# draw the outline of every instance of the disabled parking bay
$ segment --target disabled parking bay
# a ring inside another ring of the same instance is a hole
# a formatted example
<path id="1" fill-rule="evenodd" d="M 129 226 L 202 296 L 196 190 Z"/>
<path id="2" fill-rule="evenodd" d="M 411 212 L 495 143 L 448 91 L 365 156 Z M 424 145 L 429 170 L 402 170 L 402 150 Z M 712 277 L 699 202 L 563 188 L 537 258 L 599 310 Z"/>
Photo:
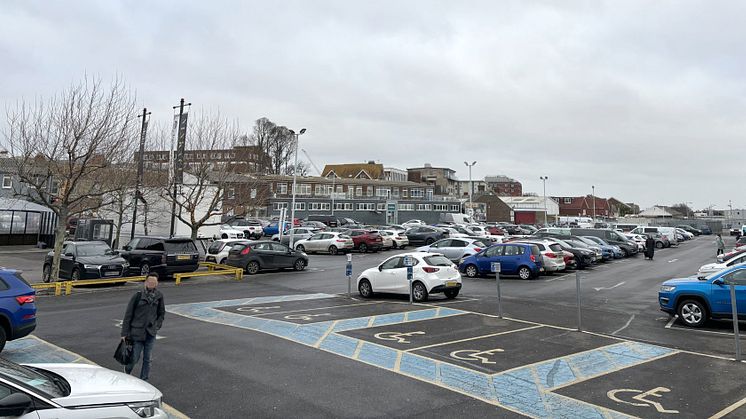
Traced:
<path id="1" fill-rule="evenodd" d="M 413 306 L 402 303 L 376 302 L 361 302 L 359 301 L 354 304 L 334 305 L 322 308 L 307 309 L 300 309 L 290 312 L 284 311 L 265 314 L 257 314 L 256 317 L 281 321 L 299 324 L 305 324 L 363 317 L 376 316 L 380 315 L 413 311 Z"/>
<path id="2" fill-rule="evenodd" d="M 491 336 L 537 326 L 531 324 L 472 313 L 468 313 L 443 318 L 415 321 L 347 331 L 342 334 L 392 348 L 407 351 L 412 351 L 433 345 L 441 345 L 445 343 L 468 340 L 480 337 Z"/>
<path id="3" fill-rule="evenodd" d="M 518 367 L 618 343 L 618 340 L 594 335 L 550 327 L 540 326 L 533 327 L 497 335 L 440 345 L 434 345 L 421 349 L 412 351 L 412 353 L 426 357 L 440 360 L 477 371 L 492 374 Z"/>
<path id="4" fill-rule="evenodd" d="M 362 302 L 353 300 L 336 297 L 323 298 L 308 300 L 282 301 L 267 303 L 252 303 L 221 307 L 216 308 L 223 311 L 251 316 L 273 313 L 321 309 L 360 304 Z"/>
<path id="5" fill-rule="evenodd" d="M 652 418 L 741 418 L 746 417 L 746 379 L 746 364 L 707 356 L 680 352 L 554 390 L 554 393 L 637 417 Z"/>

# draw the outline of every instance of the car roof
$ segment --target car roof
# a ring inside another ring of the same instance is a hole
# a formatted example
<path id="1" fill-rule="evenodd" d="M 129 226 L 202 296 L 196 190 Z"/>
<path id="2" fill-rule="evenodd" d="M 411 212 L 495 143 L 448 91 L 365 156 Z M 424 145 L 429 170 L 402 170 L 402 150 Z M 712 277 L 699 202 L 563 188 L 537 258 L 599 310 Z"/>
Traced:
<path id="1" fill-rule="evenodd" d="M 88 240 L 74 240 L 70 241 L 65 241 L 64 244 L 72 244 L 76 245 L 81 244 L 105 244 L 109 245 L 106 242 L 98 240 L 86 241 Z"/>

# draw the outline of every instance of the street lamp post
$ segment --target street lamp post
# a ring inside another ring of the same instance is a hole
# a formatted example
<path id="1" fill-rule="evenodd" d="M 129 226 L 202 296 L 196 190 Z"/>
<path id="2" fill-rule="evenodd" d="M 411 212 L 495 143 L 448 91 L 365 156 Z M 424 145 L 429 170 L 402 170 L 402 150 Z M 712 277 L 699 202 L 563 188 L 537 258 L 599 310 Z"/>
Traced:
<path id="1" fill-rule="evenodd" d="M 547 227 L 547 204 L 546 185 L 546 181 L 549 179 L 548 176 L 540 176 L 540 180 L 542 180 L 543 184 L 544 207 L 545 211 L 544 216 L 544 227 Z"/>
<path id="2" fill-rule="evenodd" d="M 464 162 L 464 163 L 469 169 L 469 207 L 473 212 L 472 203 L 473 184 L 472 179 L 472 168 L 477 162 L 475 161 L 470 164 L 468 162 Z"/>
<path id="3" fill-rule="evenodd" d="M 290 130 L 291 134 L 295 137 L 294 163 L 293 170 L 293 180 L 292 189 L 291 218 L 290 222 L 291 224 L 291 228 L 295 228 L 294 227 L 296 192 L 297 165 L 299 136 L 305 133 L 307 129 L 303 128 L 297 134 L 292 130 Z M 289 242 L 291 250 L 294 248 L 294 234 L 290 234 Z M 279 226 L 277 227 L 284 228 L 284 223 L 282 227 Z"/>
<path id="4" fill-rule="evenodd" d="M 592 191 L 593 209 L 593 219 L 594 225 L 595 227 L 596 219 L 596 206 L 595 191 L 595 187 L 596 186 L 592 185 Z"/>

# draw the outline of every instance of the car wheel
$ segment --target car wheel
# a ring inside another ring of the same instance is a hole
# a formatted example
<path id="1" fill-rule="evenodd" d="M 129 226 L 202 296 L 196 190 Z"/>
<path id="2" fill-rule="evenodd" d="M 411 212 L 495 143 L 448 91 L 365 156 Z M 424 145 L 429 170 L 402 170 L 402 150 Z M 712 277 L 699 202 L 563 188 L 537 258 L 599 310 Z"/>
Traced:
<path id="1" fill-rule="evenodd" d="M 630 255 L 629 254 L 627 250 L 625 249 L 621 249 L 623 257 L 626 258 Z"/>
<path id="2" fill-rule="evenodd" d="M 531 278 L 532 274 L 531 270 L 524 266 L 519 269 L 518 273 L 519 277 L 523 280 L 527 280 Z"/>
<path id="3" fill-rule="evenodd" d="M 478 270 L 476 266 L 474 265 L 469 265 L 465 268 L 465 272 L 468 278 L 474 278 L 478 276 Z"/>
<path id="4" fill-rule="evenodd" d="M 371 284 L 370 283 L 367 279 L 362 279 L 359 284 L 358 287 L 359 294 L 364 298 L 368 298 L 372 297 L 373 293 Z"/>
<path id="5" fill-rule="evenodd" d="M 301 252 L 305 252 L 305 247 L 302 245 L 297 245 L 296 248 L 297 251 Z"/>
<path id="6" fill-rule="evenodd" d="M 664 247 L 664 243 L 660 242 L 656 242 L 655 247 L 658 249 L 662 249 Z"/>
<path id="7" fill-rule="evenodd" d="M 413 300 L 416 302 L 423 302 L 427 301 L 428 297 L 428 293 L 426 287 L 421 282 L 417 282 L 413 284 L 412 292 L 413 296 Z"/>
<path id="8" fill-rule="evenodd" d="M 221 259 L 221 260 L 217 262 L 218 264 L 223 265 L 225 261 L 225 259 Z"/>
<path id="9" fill-rule="evenodd" d="M 392 244 L 391 249 L 397 249 L 398 246 L 396 242 L 394 241 L 392 241 Z"/>
<path id="10" fill-rule="evenodd" d="M 400 247 L 399 245 L 399 249 L 404 250 L 406 246 L 405 245 L 401 245 Z"/>
<path id="11" fill-rule="evenodd" d="M 2 327 L 0 327 L 0 351 L 2 351 L 7 341 L 7 336 L 4 328 Z"/>
<path id="12" fill-rule="evenodd" d="M 257 274 L 260 269 L 259 263 L 255 261 L 251 261 L 246 265 L 246 270 L 247 274 L 252 275 Z"/>
<path id="13" fill-rule="evenodd" d="M 365 243 L 361 243 L 359 246 L 358 250 L 362 253 L 366 253 L 368 249 L 367 245 Z"/>
<path id="14" fill-rule="evenodd" d="M 695 327 L 701 327 L 706 322 L 708 314 L 706 306 L 701 302 L 697 300 L 684 300 L 679 306 L 677 311 L 680 319 L 683 321 L 686 326 Z"/>
<path id="15" fill-rule="evenodd" d="M 76 268 L 72 270 L 71 276 L 71 280 L 75 281 L 80 280 L 81 275 L 80 274 L 80 270 Z"/>
<path id="16" fill-rule="evenodd" d="M 228 235 L 224 233 L 221 235 L 222 240 L 223 239 L 228 239 Z"/>
<path id="17" fill-rule="evenodd" d="M 297 259 L 294 264 L 293 267 L 296 271 L 300 271 L 304 270 L 306 266 L 306 262 L 302 259 Z"/>
<path id="18" fill-rule="evenodd" d="M 429 246 L 430 245 L 435 241 L 431 238 L 427 238 L 425 242 L 425 244 Z"/>
<path id="19" fill-rule="evenodd" d="M 338 253 L 338 248 L 336 246 L 332 245 L 331 245 L 328 250 L 331 255 L 337 255 Z"/>
<path id="20" fill-rule="evenodd" d="M 143 263 L 141 266 L 140 271 L 140 275 L 143 276 L 147 276 L 150 272 L 150 268 L 148 264 L 147 263 Z"/>
<path id="21" fill-rule="evenodd" d="M 49 283 L 51 280 L 51 265 L 45 264 L 43 268 L 43 272 L 42 279 L 44 283 Z"/>
<path id="22" fill-rule="evenodd" d="M 459 293 L 460 289 L 454 289 L 452 290 L 448 290 L 444 291 L 444 295 L 449 299 L 453 299 L 457 297 Z"/>

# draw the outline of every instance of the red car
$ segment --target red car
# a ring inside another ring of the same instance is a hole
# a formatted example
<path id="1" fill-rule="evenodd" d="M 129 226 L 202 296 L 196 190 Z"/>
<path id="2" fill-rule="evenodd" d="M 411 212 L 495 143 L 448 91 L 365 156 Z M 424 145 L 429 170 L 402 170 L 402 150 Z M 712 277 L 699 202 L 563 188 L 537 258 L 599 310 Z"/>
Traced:
<path id="1" fill-rule="evenodd" d="M 502 229 L 498 227 L 494 226 L 488 226 L 487 228 L 486 226 L 486 231 L 491 235 L 502 235 L 502 236 L 506 235 L 506 232 Z"/>
<path id="2" fill-rule="evenodd" d="M 383 240 L 381 235 L 377 233 L 374 233 L 368 230 L 362 230 L 356 229 L 354 230 L 349 230 L 348 235 L 353 239 L 354 249 L 362 253 L 369 251 L 377 252 L 383 248 Z"/>

